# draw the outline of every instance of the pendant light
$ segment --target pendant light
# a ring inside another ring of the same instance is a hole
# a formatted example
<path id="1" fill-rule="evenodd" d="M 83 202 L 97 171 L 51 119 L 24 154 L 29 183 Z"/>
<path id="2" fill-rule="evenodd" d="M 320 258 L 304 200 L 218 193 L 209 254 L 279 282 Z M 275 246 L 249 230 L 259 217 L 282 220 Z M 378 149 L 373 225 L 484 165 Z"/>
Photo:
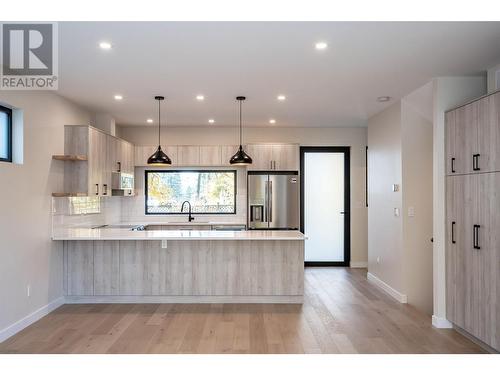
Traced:
<path id="1" fill-rule="evenodd" d="M 158 147 L 155 153 L 148 158 L 147 163 L 149 165 L 171 165 L 172 163 L 171 159 L 162 151 L 161 146 L 160 132 L 161 124 L 161 115 L 160 106 L 161 102 L 165 99 L 163 96 L 155 96 L 154 99 L 158 101 Z"/>
<path id="2" fill-rule="evenodd" d="M 243 96 L 239 96 L 235 99 L 239 101 L 239 130 L 240 142 L 238 151 L 231 157 L 230 162 L 231 165 L 248 165 L 252 164 L 252 158 L 245 153 L 242 146 L 242 102 L 247 98 Z"/>

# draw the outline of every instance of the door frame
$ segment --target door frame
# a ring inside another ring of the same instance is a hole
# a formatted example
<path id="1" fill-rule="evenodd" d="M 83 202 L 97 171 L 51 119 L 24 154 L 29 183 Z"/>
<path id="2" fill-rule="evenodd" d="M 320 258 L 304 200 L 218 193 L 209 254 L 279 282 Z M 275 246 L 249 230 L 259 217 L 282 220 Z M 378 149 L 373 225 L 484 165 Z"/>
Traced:
<path id="1" fill-rule="evenodd" d="M 351 193 L 350 188 L 350 147 L 346 146 L 301 146 L 300 149 L 300 231 L 304 233 L 304 180 L 305 176 L 304 171 L 304 157 L 306 152 L 325 153 L 344 153 L 344 239 L 344 261 L 313 261 L 311 262 L 305 261 L 305 266 L 320 267 L 330 266 L 349 267 L 350 265 L 351 247 L 351 240 L 350 236 L 351 232 L 350 227 L 350 197 Z"/>

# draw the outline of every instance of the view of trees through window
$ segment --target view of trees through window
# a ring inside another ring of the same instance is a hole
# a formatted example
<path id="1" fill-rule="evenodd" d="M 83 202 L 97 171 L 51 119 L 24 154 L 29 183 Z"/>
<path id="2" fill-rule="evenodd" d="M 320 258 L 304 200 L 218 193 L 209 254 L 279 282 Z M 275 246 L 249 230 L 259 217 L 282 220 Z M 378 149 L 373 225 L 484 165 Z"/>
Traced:
<path id="1" fill-rule="evenodd" d="M 146 171 L 146 214 L 171 214 L 180 213 L 182 202 L 187 200 L 192 204 L 192 213 L 206 213 L 214 214 L 235 213 L 235 197 L 236 171 Z"/>

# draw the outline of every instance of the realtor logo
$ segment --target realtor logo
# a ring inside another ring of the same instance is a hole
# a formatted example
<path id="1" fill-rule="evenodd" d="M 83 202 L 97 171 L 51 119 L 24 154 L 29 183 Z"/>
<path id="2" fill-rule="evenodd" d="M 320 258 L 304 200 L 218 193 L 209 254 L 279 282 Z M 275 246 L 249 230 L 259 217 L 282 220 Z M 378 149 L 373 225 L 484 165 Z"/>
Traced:
<path id="1" fill-rule="evenodd" d="M 58 68 L 57 59 L 57 24 L 53 23 L 3 23 L 1 26 L 1 60 L 2 66 L 0 80 L 0 89 L 9 90 L 56 90 L 58 81 L 57 72 Z"/>

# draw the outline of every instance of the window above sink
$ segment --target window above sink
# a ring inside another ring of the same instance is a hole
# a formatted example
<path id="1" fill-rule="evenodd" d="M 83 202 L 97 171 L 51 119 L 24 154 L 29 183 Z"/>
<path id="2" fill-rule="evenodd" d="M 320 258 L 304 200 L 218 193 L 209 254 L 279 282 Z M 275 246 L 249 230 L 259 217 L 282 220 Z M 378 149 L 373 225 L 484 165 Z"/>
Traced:
<path id="1" fill-rule="evenodd" d="M 236 214 L 236 170 L 230 170 L 146 170 L 145 175 L 145 213 L 151 215 L 181 214 L 181 206 L 183 201 L 190 201 L 192 208 L 192 214 Z"/>

